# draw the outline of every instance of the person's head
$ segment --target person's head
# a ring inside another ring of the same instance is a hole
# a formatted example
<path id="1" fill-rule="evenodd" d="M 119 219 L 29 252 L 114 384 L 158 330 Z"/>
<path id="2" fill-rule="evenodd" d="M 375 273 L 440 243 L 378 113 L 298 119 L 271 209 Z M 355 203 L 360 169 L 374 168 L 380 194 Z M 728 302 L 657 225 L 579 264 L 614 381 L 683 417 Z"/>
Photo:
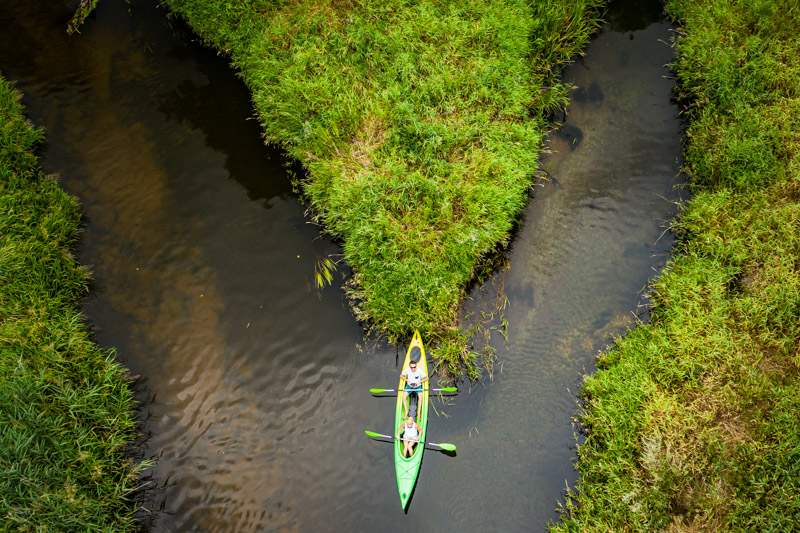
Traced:
<path id="1" fill-rule="evenodd" d="M 412 371 L 416 370 L 417 366 L 416 362 L 413 362 L 413 361 L 409 363 L 409 367 Z"/>
<path id="2" fill-rule="evenodd" d="M 412 426 L 414 422 L 412 417 L 408 417 L 406 420 L 406 425 L 410 427 L 411 426 Z"/>

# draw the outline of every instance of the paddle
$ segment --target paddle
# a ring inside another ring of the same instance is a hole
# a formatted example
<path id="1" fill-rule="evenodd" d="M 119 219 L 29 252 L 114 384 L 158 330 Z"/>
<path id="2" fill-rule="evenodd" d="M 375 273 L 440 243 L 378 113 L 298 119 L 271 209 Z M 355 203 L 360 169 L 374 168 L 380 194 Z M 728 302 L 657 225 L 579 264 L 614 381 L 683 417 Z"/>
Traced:
<path id="1" fill-rule="evenodd" d="M 447 387 L 443 388 L 432 388 L 428 390 L 430 391 L 456 392 L 457 392 L 457 387 Z M 397 392 L 397 389 L 387 389 L 373 388 L 369 391 L 374 394 L 389 392 Z M 421 392 L 421 390 L 411 390 L 408 392 Z"/>
<path id="2" fill-rule="evenodd" d="M 419 444 L 426 444 L 436 446 L 445 450 L 450 451 L 456 451 L 456 446 L 452 444 L 448 443 L 438 443 L 430 442 L 414 441 L 410 439 L 404 439 L 397 437 L 377 433 L 366 430 L 365 433 L 369 436 L 375 438 L 381 437 L 389 439 L 394 439 L 402 441 L 416 442 Z"/>

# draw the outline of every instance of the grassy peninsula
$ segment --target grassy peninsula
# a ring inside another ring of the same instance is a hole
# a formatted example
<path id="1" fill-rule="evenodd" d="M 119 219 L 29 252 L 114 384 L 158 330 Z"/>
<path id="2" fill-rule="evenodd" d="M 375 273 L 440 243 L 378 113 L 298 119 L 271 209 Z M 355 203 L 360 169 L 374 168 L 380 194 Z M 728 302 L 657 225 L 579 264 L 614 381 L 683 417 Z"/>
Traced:
<path id="1" fill-rule="evenodd" d="M 434 356 L 440 369 L 456 375 L 466 366 L 473 378 L 477 371 L 475 353 L 465 349 L 468 341 L 458 328 L 458 307 L 469 283 L 485 269 L 488 256 L 503 247 L 529 194 L 550 112 L 566 104 L 567 90 L 555 77 L 560 67 L 578 54 L 597 25 L 596 8 L 602 0 L 482 1 L 313 1 L 297 2 L 202 0 L 164 0 L 168 7 L 185 19 L 206 43 L 227 53 L 249 87 L 268 142 L 282 146 L 308 170 L 298 181 L 315 218 L 343 243 L 344 259 L 354 270 L 348 288 L 358 318 L 372 330 L 398 342 L 418 328 L 427 339 L 440 340 Z"/>
<path id="2" fill-rule="evenodd" d="M 666 7 L 679 26 L 674 67 L 688 125 L 685 141 L 685 167 L 692 180 L 693 196 L 674 228 L 681 238 L 673 260 L 651 290 L 655 305 L 650 323 L 633 330 L 599 359 L 599 371 L 585 379 L 582 419 L 587 435 L 579 450 L 580 482 L 566 504 L 564 520 L 551 531 L 793 531 L 800 522 L 800 43 L 800 9 L 790 0 L 671 0 Z"/>
<path id="3" fill-rule="evenodd" d="M 41 173 L 34 150 L 44 137 L 25 120 L 18 94 L 0 77 L 0 531 L 104 531 L 117 533 L 137 530 L 130 493 L 138 486 L 137 466 L 125 457 L 125 448 L 134 438 L 133 402 L 131 390 L 111 352 L 100 350 L 91 340 L 75 302 L 87 292 L 88 270 L 76 263 L 69 250 L 79 233 L 80 211 L 76 200 L 62 191 L 54 179 Z"/>

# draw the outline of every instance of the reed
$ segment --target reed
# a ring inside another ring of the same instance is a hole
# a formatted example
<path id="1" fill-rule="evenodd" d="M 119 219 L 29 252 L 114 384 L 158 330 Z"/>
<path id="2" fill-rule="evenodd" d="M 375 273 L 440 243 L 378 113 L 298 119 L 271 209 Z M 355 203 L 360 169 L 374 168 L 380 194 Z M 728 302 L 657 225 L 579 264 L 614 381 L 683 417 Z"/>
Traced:
<path id="1" fill-rule="evenodd" d="M 316 220 L 343 242 L 344 257 L 354 270 L 347 287 L 358 320 L 395 343 L 417 329 L 439 348 L 432 351 L 439 367 L 459 373 L 462 366 L 476 376 L 475 359 L 457 325 L 457 312 L 467 286 L 479 276 L 485 258 L 504 246 L 529 193 L 550 114 L 567 102 L 567 88 L 555 78 L 559 69 L 580 51 L 598 24 L 596 11 L 602 0 L 406 2 L 402 0 L 274 3 L 256 1 L 231 3 L 225 0 L 167 0 L 167 5 L 186 20 L 207 43 L 228 53 L 249 87 L 268 142 L 281 145 L 309 171 L 299 183 Z"/>
<path id="2" fill-rule="evenodd" d="M 800 15 L 795 1 L 671 0 L 667 9 L 680 25 L 673 68 L 678 80 L 678 95 L 688 120 L 685 144 L 685 169 L 692 179 L 693 195 L 674 227 L 680 239 L 677 250 L 662 276 L 651 285 L 654 307 L 650 323 L 637 327 L 599 357 L 597 373 L 585 378 L 580 421 L 585 431 L 579 450 L 580 481 L 563 506 L 563 523 L 551 526 L 551 531 L 791 531 L 800 520 L 800 437 L 797 414 L 800 403 L 800 168 L 800 55 L 797 50 Z"/>
<path id="3" fill-rule="evenodd" d="M 121 366 L 115 362 L 113 353 L 99 349 L 91 340 L 81 314 L 75 309 L 76 300 L 86 294 L 89 280 L 88 270 L 77 263 L 69 250 L 79 233 L 80 211 L 76 200 L 62 191 L 54 179 L 41 173 L 34 151 L 43 140 L 42 132 L 26 122 L 18 94 L 0 77 L 0 269 L 0 473 L 0 531 L 134 531 L 138 527 L 133 518 L 135 507 L 129 496 L 138 486 L 138 474 L 147 463 L 136 464 L 125 452 L 135 436 L 132 393 Z"/>

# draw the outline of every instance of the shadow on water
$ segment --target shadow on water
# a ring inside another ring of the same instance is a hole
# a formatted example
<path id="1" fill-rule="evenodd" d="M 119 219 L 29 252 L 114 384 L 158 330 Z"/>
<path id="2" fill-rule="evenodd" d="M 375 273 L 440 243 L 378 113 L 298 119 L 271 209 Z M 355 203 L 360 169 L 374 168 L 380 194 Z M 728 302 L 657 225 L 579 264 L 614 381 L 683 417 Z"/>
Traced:
<path id="1" fill-rule="evenodd" d="M 648 0 L 613 0 L 609 4 L 605 19 L 607 23 L 607 27 L 612 31 L 620 33 L 632 33 L 638 31 L 645 30 L 652 24 L 663 20 L 664 9 L 662 3 L 658 1 Z M 628 37 L 633 41 L 633 35 Z"/>
<path id="2" fill-rule="evenodd" d="M 207 146 L 227 156 L 225 167 L 231 177 L 247 190 L 249 198 L 253 200 L 264 199 L 264 207 L 270 208 L 270 198 L 292 194 L 291 184 L 288 179 L 264 179 L 264 176 L 283 176 L 288 166 L 298 173 L 302 172 L 302 168 L 286 156 L 282 150 L 273 146 L 264 146 L 262 129 L 253 113 L 252 104 L 248 98 L 230 96 L 234 94 L 241 95 L 241 82 L 232 75 L 230 66 L 216 58 L 210 58 L 211 50 L 192 48 L 184 53 L 183 61 L 190 60 L 199 66 L 198 71 L 206 77 L 202 82 L 188 79 L 158 97 L 157 109 L 169 119 L 183 123 L 192 128 L 203 132 Z M 208 113 L 203 110 L 219 109 L 225 112 Z M 183 38 L 189 40 L 188 31 L 182 31 Z M 263 157 L 252 157 L 260 152 Z M 173 27 L 179 23 L 174 20 Z"/>
<path id="3" fill-rule="evenodd" d="M 79 259 L 93 269 L 96 290 L 82 305 L 101 345 L 116 348 L 121 361 L 142 378 L 137 389 L 145 441 L 139 453 L 159 459 L 149 474 L 147 527 L 153 531 L 452 531 L 540 531 L 553 519 L 566 483 L 575 484 L 573 417 L 582 374 L 593 371 L 595 353 L 634 324 L 643 286 L 663 265 L 672 242 L 664 231 L 679 199 L 680 120 L 670 101 L 672 82 L 668 76 L 670 26 L 660 19 L 658 2 L 614 2 L 606 25 L 564 77 L 576 86 L 562 129 L 553 133 L 546 162 L 551 179 L 538 184 L 508 253 L 509 268 L 472 292 L 471 309 L 487 309 L 503 286 L 508 297 L 508 346 L 493 338 L 501 359 L 492 377 L 438 401 L 428 429 L 431 440 L 456 443 L 459 453 L 427 453 L 407 515 L 400 508 L 390 448 L 364 437 L 364 428 L 392 433 L 394 401 L 370 396 L 368 389 L 396 384 L 401 346 L 365 345 L 342 292 L 332 288 L 318 294 L 313 285 L 314 262 L 341 250 L 309 223 L 292 189 L 282 153 L 264 146 L 247 91 L 224 59 L 194 43 L 186 31 L 150 1 L 103 2 L 80 36 L 66 38 L 67 6 L 38 0 L 0 5 L 0 71 L 22 91 L 32 120 L 45 128 L 49 140 L 41 156 L 45 170 L 59 173 L 63 187 L 80 198 L 87 219 Z"/>

